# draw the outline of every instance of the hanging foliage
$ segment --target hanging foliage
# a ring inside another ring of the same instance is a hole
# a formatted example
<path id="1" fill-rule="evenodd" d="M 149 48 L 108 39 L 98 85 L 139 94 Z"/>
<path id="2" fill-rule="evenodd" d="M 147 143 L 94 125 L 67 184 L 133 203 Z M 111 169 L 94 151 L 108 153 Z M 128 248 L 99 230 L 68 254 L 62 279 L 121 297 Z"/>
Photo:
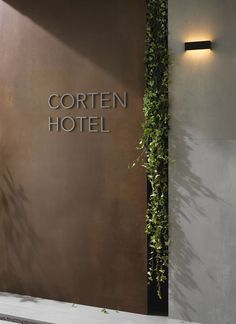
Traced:
<path id="1" fill-rule="evenodd" d="M 144 104 L 144 114 L 145 120 L 143 126 L 143 135 L 140 142 L 140 149 L 145 150 L 146 154 L 146 159 L 144 163 L 150 187 L 150 192 L 146 217 L 146 231 L 148 235 L 149 247 L 148 274 L 149 282 L 154 281 L 157 287 L 157 294 L 161 299 L 161 290 L 162 284 L 166 282 L 167 278 L 168 260 L 168 160 L 168 72 L 169 59 L 168 54 L 168 0 L 147 0 L 147 19 L 145 61 L 145 81 Z"/>

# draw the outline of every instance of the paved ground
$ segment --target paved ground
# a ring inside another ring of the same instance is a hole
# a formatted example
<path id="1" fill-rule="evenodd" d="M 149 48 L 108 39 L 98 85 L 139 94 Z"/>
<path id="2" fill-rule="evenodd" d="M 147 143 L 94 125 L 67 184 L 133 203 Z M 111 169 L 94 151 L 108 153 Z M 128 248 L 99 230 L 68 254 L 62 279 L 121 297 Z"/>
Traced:
<path id="1" fill-rule="evenodd" d="M 149 316 L 142 315 L 124 312 L 119 312 L 111 310 L 103 311 L 99 308 L 81 305 L 77 305 L 49 300 L 25 296 L 15 295 L 4 293 L 0 293 L 0 324 L 12 324 L 11 317 L 12 315 L 14 318 L 14 323 L 22 323 L 27 324 L 33 323 L 37 324 L 42 322 L 60 324 L 184 324 L 188 324 L 189 322 L 174 320 L 165 317 Z M 2 320 L 4 315 L 7 321 Z M 17 321 L 17 317 L 23 319 Z"/>

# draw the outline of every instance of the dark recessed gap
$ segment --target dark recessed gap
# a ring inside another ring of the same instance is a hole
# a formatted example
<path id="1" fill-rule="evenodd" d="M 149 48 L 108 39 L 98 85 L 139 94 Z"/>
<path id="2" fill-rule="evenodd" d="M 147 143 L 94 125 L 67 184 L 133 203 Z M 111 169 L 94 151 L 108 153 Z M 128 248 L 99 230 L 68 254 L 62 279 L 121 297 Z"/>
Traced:
<path id="1" fill-rule="evenodd" d="M 168 316 L 168 270 L 166 267 L 167 280 L 162 286 L 161 292 L 162 298 L 163 299 L 159 299 L 157 295 L 157 285 L 154 281 L 148 285 L 148 313 L 149 315 L 153 315 Z M 147 195 L 148 199 L 151 193 L 151 186 L 149 182 L 147 182 Z M 147 252 L 147 256 L 149 259 L 150 252 L 149 243 L 148 241 Z"/>

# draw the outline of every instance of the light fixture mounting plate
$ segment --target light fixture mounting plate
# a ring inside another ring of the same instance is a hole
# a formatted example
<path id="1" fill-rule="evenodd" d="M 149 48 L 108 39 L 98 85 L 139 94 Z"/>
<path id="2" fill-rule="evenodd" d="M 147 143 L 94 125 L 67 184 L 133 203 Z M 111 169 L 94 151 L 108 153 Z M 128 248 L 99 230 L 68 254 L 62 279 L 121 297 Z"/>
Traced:
<path id="1" fill-rule="evenodd" d="M 212 49 L 212 41 L 208 40 L 204 40 L 206 41 L 195 41 L 187 42 L 183 43 L 185 44 L 185 51 L 193 50 L 197 50 Z"/>

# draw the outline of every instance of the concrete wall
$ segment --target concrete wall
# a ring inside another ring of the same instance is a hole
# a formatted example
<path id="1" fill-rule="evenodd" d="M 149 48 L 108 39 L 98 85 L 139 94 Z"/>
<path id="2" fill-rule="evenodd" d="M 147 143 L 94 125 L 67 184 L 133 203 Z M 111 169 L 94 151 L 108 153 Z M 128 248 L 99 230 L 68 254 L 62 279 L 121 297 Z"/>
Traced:
<path id="1" fill-rule="evenodd" d="M 146 178 L 143 168 L 127 168 L 137 156 L 136 146 L 141 135 L 142 109 L 144 74 L 145 0 L 86 1 L 82 0 L 42 0 L 38 1 L 24 0 L 0 0 L 0 98 L 1 102 L 0 139 L 0 290 L 73 302 L 136 312 L 147 312 L 147 300 L 146 261 L 147 257 L 145 228 L 146 193 Z M 112 109 L 90 109 L 77 109 L 49 111 L 47 102 L 49 94 L 88 92 L 92 91 L 128 92 L 128 107 Z M 88 129 L 81 134 L 77 129 L 70 133 L 48 131 L 48 116 L 104 116 L 109 133 L 89 133 Z"/>
<path id="2" fill-rule="evenodd" d="M 236 320 L 236 183 L 236 129 L 235 125 L 236 117 L 236 43 L 235 38 L 236 22 L 235 18 L 236 4 L 235 0 L 169 0 L 169 24 L 170 34 L 169 43 L 173 63 L 170 90 L 171 115 L 170 150 L 170 156 L 174 161 L 170 165 L 170 233 L 172 240 L 170 251 L 170 315 L 176 318 L 191 320 L 207 324 L 233 324 Z M 183 42 L 187 40 L 200 40 L 209 39 L 215 40 L 214 52 L 184 53 L 183 48 Z"/>

